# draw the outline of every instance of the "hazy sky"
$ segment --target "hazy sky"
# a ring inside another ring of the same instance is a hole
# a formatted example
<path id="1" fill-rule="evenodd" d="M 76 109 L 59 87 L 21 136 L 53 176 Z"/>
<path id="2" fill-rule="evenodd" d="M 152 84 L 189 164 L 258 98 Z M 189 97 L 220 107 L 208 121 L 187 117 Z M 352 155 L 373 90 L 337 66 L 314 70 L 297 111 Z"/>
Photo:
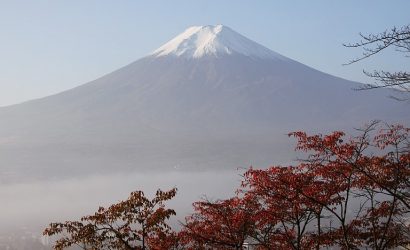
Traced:
<path id="1" fill-rule="evenodd" d="M 367 61 L 350 66 L 341 65 L 359 54 L 360 50 L 343 48 L 342 43 L 358 41 L 358 32 L 370 32 L 377 33 L 393 26 L 400 26 L 410 23 L 410 1 L 406 0 L 387 1 L 375 0 L 359 1 L 355 0 L 333 1 L 325 0 L 301 1 L 239 1 L 204 1 L 143 1 L 69 0 L 64 1 L 50 0 L 23 1 L 17 0 L 0 0 L 0 106 L 12 104 L 62 91 L 87 82 L 125 65 L 149 53 L 191 25 L 224 24 L 253 40 L 279 53 L 325 72 L 345 78 L 364 82 L 369 80 L 362 74 L 362 69 L 404 69 L 409 60 L 390 50 Z"/>

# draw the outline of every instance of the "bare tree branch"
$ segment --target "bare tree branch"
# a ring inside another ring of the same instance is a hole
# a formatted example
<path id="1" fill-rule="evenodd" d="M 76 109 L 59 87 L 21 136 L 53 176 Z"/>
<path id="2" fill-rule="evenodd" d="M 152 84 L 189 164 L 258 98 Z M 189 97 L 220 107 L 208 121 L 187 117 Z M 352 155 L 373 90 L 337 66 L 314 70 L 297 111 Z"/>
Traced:
<path id="1" fill-rule="evenodd" d="M 378 34 L 371 34 L 365 35 L 360 32 L 361 40 L 355 43 L 343 44 L 345 47 L 352 48 L 362 48 L 363 50 L 362 55 L 343 65 L 350 65 L 368 58 L 390 47 L 394 48 L 398 52 L 403 53 L 405 57 L 410 57 L 410 25 L 406 25 L 399 28 L 394 27 L 391 29 Z M 356 90 L 365 90 L 381 88 L 392 88 L 401 92 L 398 93 L 410 93 L 410 73 L 406 71 L 391 72 L 380 70 L 376 70 L 372 72 L 364 71 L 364 74 L 376 80 L 376 82 L 372 84 L 366 84 Z M 396 97 L 393 99 L 402 100 L 406 100 L 409 98 L 400 98 Z"/>

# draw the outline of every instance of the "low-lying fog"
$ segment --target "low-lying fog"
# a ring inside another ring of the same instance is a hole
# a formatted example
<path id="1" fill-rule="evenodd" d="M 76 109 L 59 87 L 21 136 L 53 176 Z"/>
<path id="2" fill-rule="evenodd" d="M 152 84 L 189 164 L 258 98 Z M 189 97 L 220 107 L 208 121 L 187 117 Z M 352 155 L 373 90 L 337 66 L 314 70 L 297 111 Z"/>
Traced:
<path id="1" fill-rule="evenodd" d="M 199 200 L 205 196 L 212 199 L 225 198 L 233 195 L 235 190 L 240 184 L 243 169 L 231 169 L 233 170 L 195 172 L 185 173 L 177 171 L 169 172 L 137 173 L 88 176 L 62 180 L 29 182 L 14 184 L 4 184 L 0 186 L 0 200 L 2 200 L 0 219 L 1 223 L 0 227 L 2 235 L 12 232 L 24 231 L 40 235 L 42 229 L 52 222 L 78 219 L 83 215 L 91 214 L 101 206 L 106 206 L 127 198 L 130 192 L 137 190 L 143 190 L 150 198 L 158 188 L 165 190 L 175 187 L 179 188 L 177 195 L 172 201 L 168 203 L 168 207 L 173 208 L 177 211 L 177 216 L 171 224 L 178 225 L 178 220 L 182 220 L 192 209 L 191 202 Z"/>

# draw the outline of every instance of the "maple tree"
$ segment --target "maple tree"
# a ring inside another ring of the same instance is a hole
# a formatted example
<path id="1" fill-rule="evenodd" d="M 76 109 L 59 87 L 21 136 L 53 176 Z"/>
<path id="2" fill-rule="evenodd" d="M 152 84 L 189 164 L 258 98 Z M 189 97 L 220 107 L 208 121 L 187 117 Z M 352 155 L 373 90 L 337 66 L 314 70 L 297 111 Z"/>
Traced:
<path id="1" fill-rule="evenodd" d="M 253 195 L 261 204 L 255 213 L 255 240 L 267 249 L 310 249 L 337 246 L 343 249 L 355 249 L 362 247 L 377 249 L 389 249 L 409 244 L 408 208 L 410 167 L 409 156 L 409 129 L 399 125 L 387 125 L 375 132 L 378 124 L 374 122 L 362 129 L 358 136 L 347 138 L 343 132 L 335 132 L 325 136 L 319 135 L 310 136 L 303 132 L 296 132 L 289 134 L 298 140 L 296 150 L 306 152 L 309 156 L 298 165 L 289 167 L 275 166 L 262 170 L 251 169 L 246 172 L 243 186 L 247 195 Z"/>
<path id="2" fill-rule="evenodd" d="M 253 214 L 256 204 L 253 200 L 246 198 L 233 197 L 229 199 L 213 202 L 205 200 L 193 203 L 195 213 L 187 217 L 183 230 L 180 234 L 186 249 L 233 249 L 237 250 L 242 249 L 245 242 L 249 236 L 253 234 L 254 228 L 254 224 L 252 220 Z"/>
<path id="3" fill-rule="evenodd" d="M 259 203 L 258 209 L 254 211 L 255 233 L 251 236 L 258 244 L 266 249 L 306 249 L 312 247 L 320 237 L 320 222 L 321 206 L 311 202 L 306 197 L 302 195 L 302 190 L 309 186 L 309 181 L 304 174 L 293 167 L 287 167 L 275 166 L 265 170 L 255 170 L 251 168 L 244 174 L 243 188 L 248 188 L 240 190 L 245 193 L 245 195 L 254 197 Z M 319 221 L 317 230 L 309 231 L 307 225 L 314 221 Z"/>
<path id="4" fill-rule="evenodd" d="M 133 192 L 128 200 L 117 203 L 106 209 L 101 207 L 94 215 L 84 217 L 79 221 L 60 223 L 53 223 L 44 231 L 46 235 L 66 234 L 57 240 L 54 249 L 61 249 L 74 245 L 80 246 L 84 249 L 235 249 L 243 249 L 244 244 L 253 245 L 253 249 L 291 249 L 295 250 L 331 248 L 350 249 L 372 249 L 381 250 L 401 247 L 406 248 L 410 243 L 410 230 L 408 218 L 410 211 L 410 146 L 409 137 L 410 129 L 400 125 L 389 125 L 381 126 L 376 121 L 358 130 L 358 135 L 350 137 L 339 131 L 324 135 L 309 135 L 304 132 L 293 132 L 288 135 L 297 139 L 296 149 L 308 156 L 295 165 L 286 166 L 273 166 L 266 169 L 257 169 L 251 168 L 244 174 L 242 184 L 233 198 L 214 201 L 204 200 L 193 203 L 194 213 L 187 217 L 180 232 L 174 232 L 166 222 L 176 211 L 165 208 L 164 202 L 174 197 L 177 189 L 166 192 L 159 190 L 153 200 L 147 199 L 141 191 Z"/>
<path id="5" fill-rule="evenodd" d="M 171 199 L 175 196 L 177 190 L 174 188 L 168 191 L 164 191 L 158 190 L 154 198 L 150 200 L 146 197 L 142 191 L 132 192 L 128 199 L 112 205 L 107 208 L 101 207 L 92 215 L 82 217 L 80 221 L 69 221 L 62 223 L 51 223 L 49 227 L 45 229 L 43 234 L 50 236 L 61 234 L 64 235 L 54 243 L 54 249 L 63 249 L 75 245 L 83 249 L 143 249 L 171 249 L 177 245 L 177 241 L 176 234 L 166 222 L 170 217 L 176 214 L 174 210 L 165 207 L 165 202 Z"/>
<path id="6" fill-rule="evenodd" d="M 317 198 L 314 194 L 302 193 L 312 201 L 322 205 L 331 216 L 330 223 L 334 219 L 337 223 L 335 228 L 330 228 L 329 234 L 332 244 L 336 244 L 345 249 L 354 249 L 363 246 L 370 247 L 374 249 L 386 249 L 408 244 L 409 238 L 405 236 L 409 229 L 404 220 L 409 212 L 408 207 L 409 176 L 410 170 L 408 137 L 409 129 L 399 125 L 387 125 L 377 130 L 378 122 L 374 122 L 360 130 L 360 135 L 348 139 L 343 132 L 337 132 L 324 136 L 318 135 L 308 136 L 303 131 L 290 134 L 298 139 L 297 149 L 308 152 L 310 157 L 299 166 L 314 174 L 310 175 L 320 184 L 316 190 L 326 191 L 330 199 L 326 202 Z"/>

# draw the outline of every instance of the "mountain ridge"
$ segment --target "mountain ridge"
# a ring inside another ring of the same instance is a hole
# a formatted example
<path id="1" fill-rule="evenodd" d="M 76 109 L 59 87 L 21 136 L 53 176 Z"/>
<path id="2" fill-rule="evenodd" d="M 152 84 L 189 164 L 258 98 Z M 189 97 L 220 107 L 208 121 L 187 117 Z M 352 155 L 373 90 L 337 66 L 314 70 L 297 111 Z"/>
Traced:
<path id="1" fill-rule="evenodd" d="M 136 170 L 165 169 L 180 164 L 182 169 L 194 171 L 206 169 L 230 169 L 248 165 L 267 166 L 274 160 L 281 163 L 283 159 L 292 159 L 292 143 L 285 135 L 291 131 L 300 130 L 315 132 L 351 129 L 371 120 L 378 119 L 388 122 L 410 123 L 408 105 L 387 98 L 388 90 L 360 92 L 351 90 L 359 84 L 326 74 L 292 60 L 281 60 L 249 56 L 239 53 L 223 53 L 216 56 L 212 54 L 195 58 L 175 55 L 147 56 L 91 82 L 61 93 L 29 102 L 0 109 L 0 171 L 9 171 L 18 176 L 33 175 L 39 178 L 80 174 L 91 174 L 101 171 L 111 172 Z"/>

